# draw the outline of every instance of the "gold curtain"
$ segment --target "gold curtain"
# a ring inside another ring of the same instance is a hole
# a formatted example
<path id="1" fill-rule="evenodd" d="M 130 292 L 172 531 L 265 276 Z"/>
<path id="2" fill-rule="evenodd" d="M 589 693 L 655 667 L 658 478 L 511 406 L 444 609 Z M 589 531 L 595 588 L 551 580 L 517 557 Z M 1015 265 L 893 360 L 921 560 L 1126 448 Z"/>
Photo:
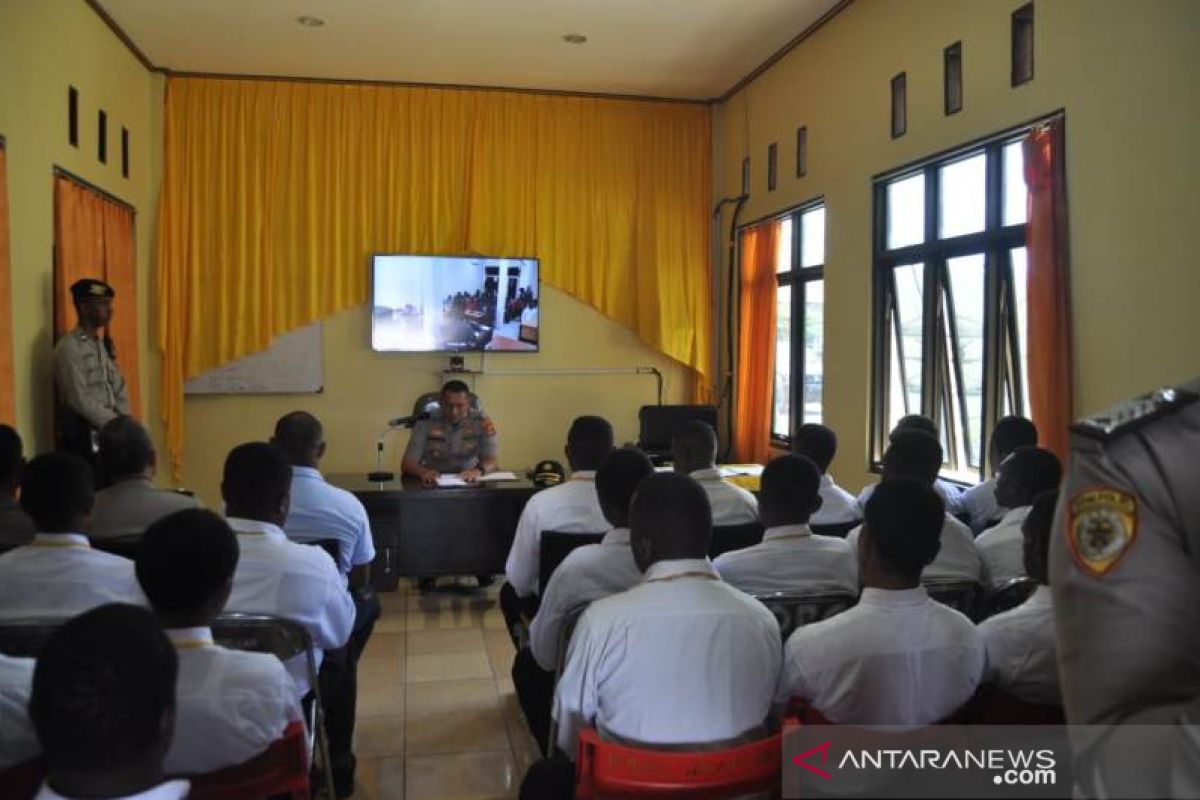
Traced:
<path id="1" fill-rule="evenodd" d="M 707 387 L 711 341 L 708 223 L 710 187 L 710 111 L 703 105 L 415 87 L 186 78 L 171 78 L 167 88 L 164 178 L 159 213 L 158 343 L 163 355 L 163 414 L 173 466 L 179 469 L 183 440 L 183 381 L 268 345 L 274 336 L 368 300 L 368 256 L 375 251 L 540 257 L 542 279 L 635 331 L 646 343 L 697 371 L 697 387 Z"/>
<path id="2" fill-rule="evenodd" d="M 776 257 L 782 226 L 779 220 L 772 220 L 745 230 L 740 239 L 739 290 L 739 327 L 736 369 L 736 399 L 733 439 L 735 457 L 738 462 L 765 464 L 770 458 L 776 327 Z"/>
<path id="3" fill-rule="evenodd" d="M 0 142 L 0 313 L 0 379 L 0 423 L 12 425 L 16 424 L 12 326 L 12 306 L 10 244 L 8 212 L 6 149 Z"/>

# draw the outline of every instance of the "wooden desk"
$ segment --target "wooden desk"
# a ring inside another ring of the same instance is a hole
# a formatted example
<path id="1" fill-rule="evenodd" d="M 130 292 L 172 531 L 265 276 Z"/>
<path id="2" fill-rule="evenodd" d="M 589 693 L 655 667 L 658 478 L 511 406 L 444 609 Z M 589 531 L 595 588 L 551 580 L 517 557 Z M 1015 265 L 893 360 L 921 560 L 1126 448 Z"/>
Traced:
<path id="1" fill-rule="evenodd" d="M 333 474 L 326 477 L 330 483 L 354 493 L 364 505 L 370 520 L 377 554 L 372 566 L 372 585 L 379 591 L 395 591 L 401 577 L 430 577 L 442 575 L 502 574 L 520 515 L 528 499 L 537 489 L 527 480 L 483 484 L 471 487 L 425 489 L 418 480 L 407 478 L 381 483 L 369 482 L 364 474 Z"/>

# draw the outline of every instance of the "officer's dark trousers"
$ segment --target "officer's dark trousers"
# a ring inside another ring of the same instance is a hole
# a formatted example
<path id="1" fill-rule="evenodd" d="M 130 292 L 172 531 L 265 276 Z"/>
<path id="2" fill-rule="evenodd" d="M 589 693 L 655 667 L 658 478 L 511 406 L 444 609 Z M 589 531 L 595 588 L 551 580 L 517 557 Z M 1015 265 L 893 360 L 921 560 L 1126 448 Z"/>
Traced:
<path id="1" fill-rule="evenodd" d="M 574 796 L 575 764 L 560 752 L 548 759 L 543 759 L 531 765 L 522 782 L 519 795 L 520 800 L 571 800 Z"/>
<path id="2" fill-rule="evenodd" d="M 537 596 L 523 598 L 518 595 L 510 584 L 506 583 L 501 587 L 498 595 L 499 603 L 506 626 L 515 648 L 520 649 L 521 642 L 518 641 L 516 631 L 525 624 L 524 620 L 531 620 L 536 614 L 540 601 Z"/>
<path id="3" fill-rule="evenodd" d="M 533 656 L 529 648 L 525 647 L 519 650 L 513 664 L 511 672 L 517 696 L 531 732 L 545 753 L 550 729 L 555 681 L 555 674 L 541 668 Z"/>
<path id="4" fill-rule="evenodd" d="M 329 745 L 330 757 L 335 774 L 341 770 L 352 770 L 354 760 L 352 750 L 357 694 L 357 665 L 382 610 L 376 594 L 369 587 L 352 591 L 356 609 L 355 623 L 347 644 L 341 648 L 326 651 L 319 675 L 320 692 L 325 713 L 325 729 Z"/>

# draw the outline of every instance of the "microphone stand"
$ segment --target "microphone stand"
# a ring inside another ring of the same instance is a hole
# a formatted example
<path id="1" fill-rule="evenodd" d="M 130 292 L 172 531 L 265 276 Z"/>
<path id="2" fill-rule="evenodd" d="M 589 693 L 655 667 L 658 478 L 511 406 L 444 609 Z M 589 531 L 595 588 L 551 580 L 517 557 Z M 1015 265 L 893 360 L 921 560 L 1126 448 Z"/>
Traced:
<path id="1" fill-rule="evenodd" d="M 369 481 L 377 483 L 389 482 L 395 479 L 395 475 L 393 472 L 382 470 L 383 465 L 384 443 L 387 435 L 397 428 L 390 425 L 379 434 L 376 443 L 376 451 L 375 470 L 368 473 L 367 477 Z"/>

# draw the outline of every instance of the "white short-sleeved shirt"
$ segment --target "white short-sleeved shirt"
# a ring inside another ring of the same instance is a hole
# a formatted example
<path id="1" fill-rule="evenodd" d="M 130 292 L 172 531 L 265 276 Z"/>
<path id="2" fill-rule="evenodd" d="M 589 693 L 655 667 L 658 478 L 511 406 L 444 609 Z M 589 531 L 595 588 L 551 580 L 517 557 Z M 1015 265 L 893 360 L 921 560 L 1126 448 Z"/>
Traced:
<path id="1" fill-rule="evenodd" d="M 1050 587 L 1042 585 L 1024 603 L 1011 610 L 991 617 L 979 624 L 979 631 L 986 648 L 987 664 L 984 681 L 994 683 L 1006 693 L 1030 703 L 1058 706 L 1062 704 L 1061 688 L 1056 659 L 1056 632 Z"/>
<path id="2" fill-rule="evenodd" d="M 16 658 L 0 654 L 0 770 L 28 761 L 37 755 L 41 748 L 27 711 L 31 691 L 35 660 L 31 658 Z"/>
<path id="3" fill-rule="evenodd" d="M 643 582 L 624 592 L 593 602 L 581 617 L 571 640 L 565 669 L 557 686 L 553 715 L 559 724 L 558 747 L 574 759 L 581 729 L 593 725 L 603 737 L 648 745 L 728 742 L 755 730 L 767 719 L 780 667 L 780 640 L 777 620 L 762 604 L 720 580 L 707 559 L 661 561 L 649 567 Z"/>
<path id="4" fill-rule="evenodd" d="M 961 511 L 961 499 L 962 491 L 957 485 L 938 477 L 933 485 L 934 489 L 942 499 L 945 505 L 946 514 L 955 515 Z M 860 493 L 857 500 L 859 507 L 865 512 L 866 504 L 878 484 L 872 484 L 865 487 Z"/>
<path id="5" fill-rule="evenodd" d="M 308 631 L 318 652 L 341 647 L 349 638 L 355 618 L 355 608 L 344 579 L 329 555 L 319 547 L 291 542 L 280 528 L 270 523 L 230 517 L 228 522 L 237 534 L 241 554 L 234 574 L 233 589 L 225 610 L 272 615 L 296 621 Z M 310 689 L 304 657 L 296 657 L 288 662 L 287 667 L 301 696 Z"/>
<path id="6" fill-rule="evenodd" d="M 765 531 L 763 541 L 757 545 L 724 553 L 714 560 L 713 565 L 726 582 L 750 594 L 777 592 L 831 593 L 836 592 L 858 593 L 859 580 L 857 561 L 846 540 L 834 537 L 813 534 L 808 525 L 790 525 L 771 528 Z"/>
<path id="7" fill-rule="evenodd" d="M 827 473 L 821 476 L 819 495 L 822 500 L 821 508 L 810 518 L 810 525 L 825 525 L 842 524 L 862 520 L 862 512 L 854 495 L 845 490 L 836 484 L 831 475 Z"/>
<path id="8" fill-rule="evenodd" d="M 784 666 L 777 699 L 780 704 L 795 696 L 803 700 L 835 724 L 916 727 L 928 725 L 947 718 L 970 699 L 981 680 L 984 667 L 984 646 L 974 626 L 966 616 L 931 599 L 922 587 L 905 590 L 865 588 L 857 605 L 834 617 L 796 629 L 784 647 Z"/>
<path id="9" fill-rule="evenodd" d="M 190 782 L 183 780 L 168 781 L 146 791 L 111 799 L 113 800 L 184 800 L 190 792 Z M 79 800 L 76 798 L 69 798 L 54 791 L 47 785 L 43 785 L 36 797 L 35 800 Z"/>
<path id="10" fill-rule="evenodd" d="M 361 501 L 350 492 L 328 484 L 316 468 L 293 466 L 289 512 L 283 529 L 290 540 L 302 543 L 334 538 L 338 543 L 338 569 L 345 576 L 354 567 L 372 562 L 376 554 L 372 533 L 366 511 Z"/>
<path id="11" fill-rule="evenodd" d="M 574 473 L 568 481 L 535 493 L 526 504 L 520 517 L 505 567 L 507 581 L 520 597 L 528 597 L 538 594 L 541 533 L 549 530 L 571 533 L 600 533 L 608 530 L 610 525 L 601 510 L 594 481 L 595 471 L 580 470 Z"/>
<path id="12" fill-rule="evenodd" d="M 190 628 L 165 631 L 177 650 L 179 661 L 176 695 L 177 702 L 175 732 L 163 766 L 167 775 L 186 775 L 202 773 L 242 763 L 260 754 L 273 742 L 279 739 L 290 722 L 302 719 L 297 689 L 282 663 L 270 654 L 234 650 L 215 645 L 209 628 Z"/>
<path id="13" fill-rule="evenodd" d="M 956 581 L 972 581 L 984 584 L 984 567 L 982 558 L 968 527 L 956 519 L 946 514 L 940 536 L 940 547 L 936 558 L 922 572 L 922 580 Z M 859 538 L 861 534 L 862 525 L 850 532 L 846 539 L 857 559 Z"/>
<path id="14" fill-rule="evenodd" d="M 960 510 L 968 514 L 970 519 L 970 526 L 974 532 L 980 532 L 1002 517 L 1008 510 L 997 503 L 995 496 L 996 477 L 992 477 L 964 491 L 960 498 Z"/>
<path id="15" fill-rule="evenodd" d="M 998 586 L 1009 579 L 1025 575 L 1024 558 L 1024 538 L 1022 526 L 1032 507 L 1025 506 L 1009 510 L 999 523 L 980 534 L 975 543 L 984 561 L 988 579 L 992 587 Z"/>
<path id="16" fill-rule="evenodd" d="M 133 561 L 91 548 L 87 537 L 81 534 L 52 534 L 38 533 L 30 544 L 0 555 L 0 619 L 18 619 L 74 616 L 101 605 L 114 602 L 148 605 L 135 577 Z"/>
<path id="17" fill-rule="evenodd" d="M 698 481 L 705 491 L 711 507 L 713 526 L 721 526 L 747 524 L 758 520 L 758 501 L 751 492 L 722 478 L 718 468 L 692 471 L 689 476 Z"/>
<path id="18" fill-rule="evenodd" d="M 600 544 L 585 545 L 572 551 L 553 573 L 531 625 L 529 645 L 532 655 L 543 669 L 550 671 L 556 667 L 560 632 L 563 624 L 572 613 L 596 600 L 624 591 L 641 582 L 644 576 L 634 560 L 630 544 L 630 532 L 626 527 L 609 530 Z"/>

